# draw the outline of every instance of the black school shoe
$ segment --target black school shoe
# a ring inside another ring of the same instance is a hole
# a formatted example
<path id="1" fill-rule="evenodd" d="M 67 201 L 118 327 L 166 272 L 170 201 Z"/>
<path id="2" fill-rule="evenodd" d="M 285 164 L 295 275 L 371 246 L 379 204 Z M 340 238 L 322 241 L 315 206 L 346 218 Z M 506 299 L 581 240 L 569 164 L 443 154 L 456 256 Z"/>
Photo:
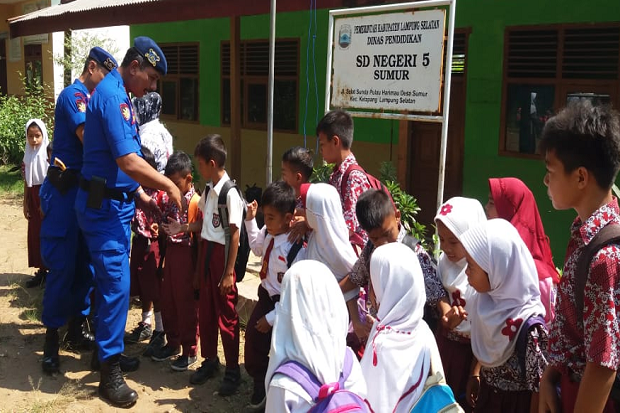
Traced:
<path id="1" fill-rule="evenodd" d="M 217 393 L 221 396 L 228 396 L 232 395 L 236 393 L 241 383 L 241 379 L 240 366 L 233 369 L 226 368 L 225 372 L 224 377 Z"/>
<path id="2" fill-rule="evenodd" d="M 158 351 L 165 346 L 165 332 L 155 330 L 152 335 L 150 339 L 149 343 L 141 356 L 147 357 L 151 357 Z"/>
<path id="3" fill-rule="evenodd" d="M 174 356 L 179 354 L 181 351 L 180 347 L 174 348 L 170 345 L 166 345 L 153 353 L 151 357 L 152 360 L 158 362 L 162 362 Z"/>
<path id="4" fill-rule="evenodd" d="M 145 340 L 152 338 L 152 330 L 151 325 L 141 322 L 139 322 L 138 326 L 130 333 L 125 335 L 124 340 L 127 343 L 138 343 Z"/>
<path id="5" fill-rule="evenodd" d="M 209 379 L 214 376 L 217 371 L 218 371 L 220 366 L 219 359 L 215 358 L 217 359 L 211 360 L 204 360 L 201 365 L 190 377 L 190 383 L 194 385 L 200 385 L 205 383 Z"/>
<path id="6" fill-rule="evenodd" d="M 46 278 L 47 274 L 47 270 L 41 269 L 39 269 L 30 280 L 26 281 L 25 285 L 27 289 L 28 288 L 38 287 L 44 285 Z"/>
<path id="7" fill-rule="evenodd" d="M 260 409 L 264 410 L 266 403 L 266 394 L 264 380 L 259 382 L 254 382 L 253 393 L 251 397 L 250 404 L 247 406 L 254 411 L 260 411 Z"/>

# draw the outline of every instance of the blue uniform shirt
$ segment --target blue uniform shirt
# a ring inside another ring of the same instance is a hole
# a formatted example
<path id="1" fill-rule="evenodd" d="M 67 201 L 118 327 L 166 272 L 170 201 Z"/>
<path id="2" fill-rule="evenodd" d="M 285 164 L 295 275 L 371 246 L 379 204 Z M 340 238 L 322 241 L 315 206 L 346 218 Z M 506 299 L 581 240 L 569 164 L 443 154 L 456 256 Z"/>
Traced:
<path id="1" fill-rule="evenodd" d="M 60 94 L 56 103 L 52 161 L 56 157 L 63 161 L 67 168 L 78 170 L 82 168 L 83 151 L 82 144 L 76 133 L 76 129 L 85 122 L 87 106 L 90 96 L 87 89 L 79 79 L 76 79 L 73 84 L 65 88 Z"/>
<path id="2" fill-rule="evenodd" d="M 86 120 L 84 134 L 84 146 L 82 175 L 89 181 L 94 175 L 106 179 L 106 186 L 124 191 L 132 191 L 138 188 L 138 183 L 131 178 L 120 169 L 116 163 L 116 159 L 131 153 L 138 153 L 141 157 L 140 142 L 137 126 L 132 110 L 132 106 L 121 77 L 117 70 L 113 70 L 100 82 L 92 96 L 86 111 Z"/>

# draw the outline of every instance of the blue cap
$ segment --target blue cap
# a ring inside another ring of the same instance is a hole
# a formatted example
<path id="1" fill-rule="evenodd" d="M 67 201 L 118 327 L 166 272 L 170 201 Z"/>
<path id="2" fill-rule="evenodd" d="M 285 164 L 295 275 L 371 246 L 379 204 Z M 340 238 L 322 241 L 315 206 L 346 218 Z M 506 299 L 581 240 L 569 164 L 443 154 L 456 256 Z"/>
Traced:
<path id="1" fill-rule="evenodd" d="M 118 67 L 117 61 L 115 60 L 113 56 L 106 51 L 100 47 L 93 47 L 89 52 L 88 58 L 94 60 L 98 63 L 106 68 L 110 71 Z"/>
<path id="2" fill-rule="evenodd" d="M 144 36 L 134 38 L 134 46 L 146 60 L 150 64 L 159 72 L 163 75 L 166 75 L 167 71 L 167 61 L 162 51 L 155 41 L 148 37 Z"/>

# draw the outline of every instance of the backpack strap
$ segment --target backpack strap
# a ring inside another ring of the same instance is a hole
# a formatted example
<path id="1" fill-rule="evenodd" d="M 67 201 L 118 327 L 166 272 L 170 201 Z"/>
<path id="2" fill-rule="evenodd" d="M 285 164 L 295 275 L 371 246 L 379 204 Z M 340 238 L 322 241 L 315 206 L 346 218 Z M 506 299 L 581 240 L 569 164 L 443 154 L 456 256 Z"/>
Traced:
<path id="1" fill-rule="evenodd" d="M 290 268 L 302 247 L 304 243 L 303 239 L 302 239 L 293 244 L 290 249 L 287 255 L 287 267 Z"/>
<path id="2" fill-rule="evenodd" d="M 591 262 L 595 255 L 604 247 L 610 244 L 620 242 L 620 225 L 611 223 L 601 229 L 584 249 L 581 254 L 577 262 L 574 277 L 575 304 L 578 314 L 583 314 L 584 302 L 584 291 L 587 279 L 589 275 Z"/>
<path id="3" fill-rule="evenodd" d="M 406 234 L 401 242 L 415 252 L 415 249 L 420 242 L 421 241 L 412 236 L 407 234 L 407 236 Z"/>
<path id="4" fill-rule="evenodd" d="M 516 347 L 517 356 L 522 370 L 522 373 L 525 377 L 526 363 L 527 337 L 530 329 L 534 326 L 539 325 L 546 326 L 546 324 L 543 315 L 535 315 L 529 317 L 523 324 L 520 330 L 517 338 Z"/>
<path id="5" fill-rule="evenodd" d="M 226 269 L 228 264 L 229 251 L 231 242 L 231 235 L 229 221 L 229 216 L 227 204 L 227 195 L 229 191 L 232 187 L 236 187 L 235 183 L 231 180 L 227 180 L 223 185 L 220 191 L 218 198 L 218 212 L 220 216 L 220 221 L 224 231 L 225 235 L 225 260 L 224 269 Z"/>
<path id="6" fill-rule="evenodd" d="M 299 384 L 314 401 L 326 397 L 331 393 L 320 394 L 329 389 L 335 390 L 330 386 L 322 385 L 313 373 L 307 367 L 296 361 L 287 361 L 281 365 L 275 370 L 274 374 L 282 374 L 292 379 Z M 352 370 L 353 362 L 351 351 L 347 347 L 345 354 L 343 366 L 343 370 L 338 381 L 339 389 L 344 389 L 344 385 Z"/>
<path id="7" fill-rule="evenodd" d="M 347 187 L 348 187 L 347 182 L 348 184 L 349 175 L 350 175 L 352 171 L 358 171 L 362 172 L 365 176 L 367 175 L 366 171 L 358 164 L 352 164 L 347 167 L 348 168 L 344 171 L 341 182 L 340 194 L 344 194 Z"/>

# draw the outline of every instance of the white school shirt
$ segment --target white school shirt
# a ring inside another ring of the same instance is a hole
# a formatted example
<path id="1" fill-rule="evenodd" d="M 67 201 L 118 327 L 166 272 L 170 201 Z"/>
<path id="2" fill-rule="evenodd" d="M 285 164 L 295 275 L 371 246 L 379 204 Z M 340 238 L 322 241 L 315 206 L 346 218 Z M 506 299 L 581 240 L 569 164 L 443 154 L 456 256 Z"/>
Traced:
<path id="1" fill-rule="evenodd" d="M 255 218 L 249 221 L 246 219 L 245 224 L 248 236 L 248 240 L 253 253 L 264 261 L 264 255 L 272 239 L 274 239 L 274 244 L 270 254 L 268 265 L 268 270 L 265 279 L 261 280 L 261 285 L 268 293 L 270 297 L 281 294 L 281 281 L 285 273 L 288 269 L 287 256 L 293 244 L 288 239 L 288 233 L 280 234 L 274 237 L 267 232 L 266 226 L 259 230 Z M 264 316 L 268 323 L 273 326 L 276 314 L 276 308 Z M 298 256 L 304 251 L 300 250 Z"/>
<path id="2" fill-rule="evenodd" d="M 225 245 L 225 236 L 218 210 L 218 198 L 221 190 L 225 182 L 231 180 L 226 171 L 218 183 L 213 187 L 212 181 L 207 184 L 210 189 L 205 197 L 206 190 L 202 194 L 199 203 L 199 207 L 203 213 L 203 223 L 201 233 L 201 238 L 205 240 L 214 242 Z M 235 225 L 237 228 L 241 229 L 243 209 L 243 201 L 236 190 L 232 188 L 228 191 L 227 198 L 227 206 L 229 217 L 229 224 Z"/>

